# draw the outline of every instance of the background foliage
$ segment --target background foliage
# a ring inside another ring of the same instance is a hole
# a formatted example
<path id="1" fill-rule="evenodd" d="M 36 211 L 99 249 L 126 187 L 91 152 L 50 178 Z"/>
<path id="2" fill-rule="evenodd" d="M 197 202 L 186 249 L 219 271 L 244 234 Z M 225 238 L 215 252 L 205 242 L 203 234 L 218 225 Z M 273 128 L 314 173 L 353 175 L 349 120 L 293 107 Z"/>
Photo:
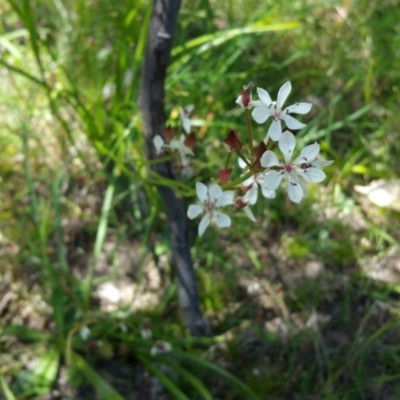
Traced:
<path id="1" fill-rule="evenodd" d="M 289 79 L 295 89 L 289 99 L 314 103 L 306 128 L 296 135 L 302 144 L 319 140 L 325 159 L 334 159 L 325 184 L 312 187 L 307 200 L 296 206 L 281 193 L 277 200 L 255 206 L 258 223 L 252 224 L 239 214 L 233 217 L 234 230 L 210 231 L 199 241 L 193 224 L 193 250 L 204 311 L 216 336 L 206 339 L 190 339 L 180 320 L 168 254 L 168 236 L 162 204 L 146 175 L 138 100 L 141 64 L 152 8 L 147 0 L 34 0 L 8 0 L 0 3 L 1 26 L 0 161 L 0 269 L 0 386 L 5 399 L 47 398 L 57 390 L 63 398 L 189 398 L 396 399 L 400 396 L 398 343 L 399 243 L 399 169 L 400 11 L 396 0 L 288 1 L 195 0 L 183 2 L 167 83 L 166 110 L 172 124 L 178 125 L 177 105 L 196 104 L 194 123 L 198 139 L 195 174 L 179 192 L 190 192 L 196 181 L 214 178 L 225 151 L 220 142 L 231 127 L 245 133 L 243 114 L 233 103 L 244 84 L 251 82 L 274 93 Z M 140 338 L 140 324 L 150 321 L 154 339 L 170 341 L 174 350 L 167 355 L 150 356 L 153 341 Z M 378 180 L 392 200 L 378 206 L 365 195 L 365 186 Z M 266 134 L 259 126 L 255 132 L 259 140 Z M 83 326 L 90 329 L 89 339 L 81 334 Z"/>

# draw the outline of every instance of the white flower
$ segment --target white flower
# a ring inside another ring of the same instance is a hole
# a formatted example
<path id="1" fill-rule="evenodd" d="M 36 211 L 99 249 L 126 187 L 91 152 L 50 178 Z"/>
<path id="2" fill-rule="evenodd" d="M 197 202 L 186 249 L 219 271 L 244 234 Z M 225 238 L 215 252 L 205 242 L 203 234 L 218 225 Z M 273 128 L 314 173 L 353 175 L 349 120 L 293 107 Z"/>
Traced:
<path id="1" fill-rule="evenodd" d="M 143 322 L 140 327 L 140 331 L 142 338 L 146 340 L 151 338 L 152 336 L 152 332 L 150 328 L 150 324 L 146 322 Z"/>
<path id="2" fill-rule="evenodd" d="M 185 132 L 189 134 L 191 130 L 191 122 L 190 117 L 194 110 L 194 105 L 188 105 L 188 106 L 181 108 L 179 108 L 180 117 L 182 121 L 183 129 L 184 127 Z"/>
<path id="3" fill-rule="evenodd" d="M 152 347 L 150 351 L 151 355 L 155 356 L 154 355 L 166 353 L 170 352 L 172 349 L 172 345 L 169 343 L 165 341 L 156 341 Z"/>
<path id="4" fill-rule="evenodd" d="M 291 91 L 291 83 L 288 81 L 279 89 L 277 101 L 273 102 L 268 92 L 261 88 L 257 88 L 257 92 L 261 101 L 261 105 L 257 105 L 252 112 L 252 116 L 255 121 L 260 124 L 266 122 L 269 117 L 273 118 L 272 124 L 270 126 L 268 132 L 269 137 L 274 141 L 278 141 L 282 134 L 282 130 L 281 121 L 284 121 L 286 125 L 289 129 L 296 130 L 300 129 L 306 126 L 305 124 L 301 123 L 290 115 L 290 113 L 301 114 L 305 114 L 309 112 L 312 106 L 312 103 L 296 103 L 293 105 L 289 106 L 282 110 L 283 105 Z"/>
<path id="5" fill-rule="evenodd" d="M 306 187 L 303 180 L 311 182 L 320 182 L 324 180 L 326 176 L 324 172 L 318 168 L 329 165 L 334 161 L 315 160 L 319 153 L 320 147 L 317 143 L 307 146 L 303 149 L 298 157 L 294 161 L 290 161 L 296 144 L 294 135 L 288 131 L 284 131 L 278 144 L 280 149 L 284 156 L 284 160 L 282 163 L 271 150 L 267 150 L 262 156 L 260 160 L 262 167 L 266 168 L 275 167 L 279 167 L 281 171 L 271 170 L 265 173 L 263 183 L 269 190 L 276 190 L 284 177 L 288 180 L 288 187 L 287 191 L 290 199 L 294 202 L 299 203 L 306 192 Z"/>
<path id="6" fill-rule="evenodd" d="M 200 214 L 205 213 L 200 222 L 198 230 L 199 237 L 201 236 L 209 225 L 213 219 L 219 228 L 228 227 L 231 225 L 231 220 L 229 216 L 216 210 L 217 208 L 232 204 L 234 200 L 234 191 L 223 191 L 221 187 L 217 184 L 213 184 L 208 188 L 202 183 L 198 182 L 196 185 L 196 192 L 199 199 L 203 204 L 202 206 L 196 205 L 190 205 L 187 214 L 187 215 L 191 220 L 199 216 Z"/>
<path id="7" fill-rule="evenodd" d="M 193 150 L 189 147 L 185 145 L 185 142 L 186 136 L 182 134 L 178 139 L 175 138 L 170 141 L 169 144 L 165 144 L 164 147 L 167 148 L 172 149 L 170 150 L 175 151 L 183 158 L 184 158 L 188 156 L 192 156 L 194 155 Z"/>
<path id="8" fill-rule="evenodd" d="M 243 197 L 243 201 L 248 203 L 248 204 L 252 205 L 256 204 L 258 197 L 258 188 L 261 187 L 262 194 L 266 198 L 275 198 L 275 191 L 270 190 L 263 185 L 264 173 L 256 173 L 245 180 L 242 185 L 250 188 Z M 245 162 L 240 158 L 239 158 L 238 162 L 240 167 L 243 171 L 242 175 L 246 173 L 248 168 Z"/>
<path id="9" fill-rule="evenodd" d="M 182 134 L 179 138 L 173 138 L 169 143 L 165 143 L 164 139 L 160 135 L 156 135 L 153 139 L 153 143 L 156 149 L 158 155 L 161 151 L 161 150 L 165 149 L 169 149 L 170 151 L 175 152 L 179 156 L 181 165 L 185 167 L 190 164 L 190 157 L 194 155 L 193 150 L 185 144 L 186 136 Z"/>

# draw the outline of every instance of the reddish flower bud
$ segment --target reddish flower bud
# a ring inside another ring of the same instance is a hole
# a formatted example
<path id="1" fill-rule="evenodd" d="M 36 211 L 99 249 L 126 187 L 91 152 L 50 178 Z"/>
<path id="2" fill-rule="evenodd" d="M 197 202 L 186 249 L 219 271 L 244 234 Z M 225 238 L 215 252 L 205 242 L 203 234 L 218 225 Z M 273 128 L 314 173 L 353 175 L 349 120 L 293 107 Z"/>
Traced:
<path id="1" fill-rule="evenodd" d="M 249 91 L 248 92 L 247 87 L 245 87 L 242 92 L 241 96 L 241 100 L 242 100 L 243 107 L 247 108 L 248 107 L 251 100 L 251 97 Z"/>
<path id="2" fill-rule="evenodd" d="M 235 199 L 234 205 L 234 209 L 236 210 L 240 210 L 247 206 L 248 206 L 248 202 L 243 201 L 242 197 L 239 197 Z"/>
<path id="3" fill-rule="evenodd" d="M 185 146 L 189 147 L 190 148 L 194 148 L 196 144 L 196 140 L 195 133 L 193 132 L 186 136 L 186 137 L 184 141 Z"/>
<path id="4" fill-rule="evenodd" d="M 230 175 L 232 171 L 232 168 L 228 169 L 226 169 L 220 170 L 217 174 L 218 178 L 222 185 L 228 182 Z"/>
<path id="5" fill-rule="evenodd" d="M 253 149 L 253 153 L 256 159 L 259 160 L 263 154 L 264 154 L 267 149 L 265 144 L 262 140 L 259 145 Z"/>
<path id="6" fill-rule="evenodd" d="M 259 145 L 253 149 L 253 153 L 255 157 L 252 167 L 255 169 L 257 169 L 261 168 L 260 160 L 262 156 L 265 152 L 266 150 L 266 146 L 264 142 L 262 140 Z"/>
<path id="7" fill-rule="evenodd" d="M 230 130 L 229 134 L 223 142 L 229 147 L 230 151 L 240 151 L 243 146 L 238 137 L 238 135 L 237 131 L 233 130 Z"/>
<path id="8" fill-rule="evenodd" d="M 163 135 L 167 143 L 168 143 L 172 140 L 175 135 L 175 131 L 174 130 L 171 126 L 167 126 L 163 131 Z"/>

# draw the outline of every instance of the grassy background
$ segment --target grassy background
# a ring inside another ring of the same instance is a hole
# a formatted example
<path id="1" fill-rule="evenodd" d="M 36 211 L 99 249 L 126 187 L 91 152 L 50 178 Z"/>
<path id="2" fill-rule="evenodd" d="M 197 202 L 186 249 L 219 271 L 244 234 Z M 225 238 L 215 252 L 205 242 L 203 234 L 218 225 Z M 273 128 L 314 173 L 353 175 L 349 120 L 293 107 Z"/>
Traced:
<path id="1" fill-rule="evenodd" d="M 400 10 L 396 1 L 282 1 L 200 0 L 183 2 L 167 83 L 166 110 L 172 124 L 177 124 L 177 106 L 196 104 L 194 123 L 199 143 L 194 177 L 188 180 L 184 193 L 191 192 L 195 182 L 213 178 L 225 154 L 220 142 L 231 127 L 245 134 L 243 113 L 233 103 L 243 85 L 252 82 L 274 94 L 289 79 L 294 88 L 289 101 L 312 101 L 313 111 L 304 118 L 308 126 L 297 134 L 301 145 L 319 140 L 324 158 L 335 160 L 323 185 L 311 186 L 309 195 L 299 206 L 289 202 L 284 192 L 275 200 L 256 204 L 257 224 L 252 224 L 239 214 L 233 216 L 233 230 L 209 229 L 201 241 L 196 235 L 197 224 L 193 223 L 193 251 L 203 308 L 216 336 L 208 339 L 190 339 L 179 317 L 175 287 L 168 256 L 168 234 L 162 205 L 153 186 L 146 179 L 140 116 L 137 102 L 141 66 L 151 8 L 148 1 L 9 0 L 1 3 L 0 119 L 0 279 L 0 385 L 4 399 L 45 399 L 57 388 L 65 398 L 118 398 L 329 399 L 396 399 L 400 397 L 398 344 L 399 280 L 399 192 L 391 207 L 378 207 L 354 188 L 380 179 L 396 188 L 399 172 Z M 155 339 L 171 341 L 174 349 L 169 357 L 150 357 L 151 340 L 140 339 L 140 324 L 150 320 Z M 99 293 L 113 283 L 121 300 L 117 305 L 104 304 Z M 134 288 L 134 295 L 124 302 L 123 288 Z M 91 329 L 88 341 L 78 334 L 85 325 Z M 264 138 L 264 128 L 254 125 L 256 138 Z"/>

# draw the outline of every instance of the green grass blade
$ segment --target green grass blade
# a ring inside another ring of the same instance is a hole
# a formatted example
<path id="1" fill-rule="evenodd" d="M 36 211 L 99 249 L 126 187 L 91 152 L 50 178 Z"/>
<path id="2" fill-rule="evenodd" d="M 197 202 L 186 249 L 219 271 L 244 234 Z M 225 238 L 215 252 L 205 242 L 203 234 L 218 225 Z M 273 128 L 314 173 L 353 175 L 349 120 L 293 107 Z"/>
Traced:
<path id="1" fill-rule="evenodd" d="M 171 366 L 172 370 L 178 373 L 189 383 L 196 389 L 198 393 L 203 399 L 208 400 L 212 400 L 213 398 L 211 394 L 199 379 L 194 375 L 186 369 L 180 366 L 180 365 L 169 358 L 165 357 L 159 357 L 163 359 L 163 363 Z"/>
<path id="2" fill-rule="evenodd" d="M 174 397 L 172 397 L 176 400 L 189 400 L 189 398 L 178 388 L 176 384 L 163 373 L 151 362 L 145 357 L 138 355 L 138 358 L 154 376 L 158 378 L 165 388 L 169 390 Z"/>
<path id="3" fill-rule="evenodd" d="M 257 400 L 261 399 L 246 385 L 232 374 L 218 366 L 200 357 L 187 353 L 178 350 L 174 350 L 174 354 L 180 358 L 186 360 L 192 364 L 190 365 L 198 365 L 199 367 L 213 371 L 217 374 L 226 379 L 230 382 L 234 384 L 245 396 L 246 394 L 246 399 Z"/>
<path id="4" fill-rule="evenodd" d="M 295 29 L 299 27 L 300 23 L 296 21 L 266 25 L 260 25 L 256 23 L 246 27 L 229 29 L 214 33 L 202 35 L 189 41 L 183 45 L 175 47 L 172 51 L 172 56 L 176 57 L 187 51 L 198 47 L 198 54 L 202 53 L 210 49 L 221 45 L 230 40 L 243 35 L 256 34 L 273 31 L 277 31 Z"/>
<path id="5" fill-rule="evenodd" d="M 71 352 L 71 362 L 68 366 L 72 373 L 77 372 L 73 370 L 77 370 L 82 375 L 83 375 L 96 391 L 98 395 L 100 400 L 124 400 L 124 398 L 102 377 L 98 374 L 86 360 L 75 352 Z"/>
<path id="6" fill-rule="evenodd" d="M 17 398 L 15 397 L 5 379 L 1 374 L 0 377 L 0 386 L 2 390 L 4 397 L 5 395 L 5 400 L 17 400 Z"/>
<path id="7" fill-rule="evenodd" d="M 95 264 L 100 254 L 106 236 L 108 224 L 109 215 L 111 210 L 115 189 L 115 180 L 117 173 L 117 168 L 115 168 L 112 179 L 108 186 L 106 190 L 105 196 L 102 207 L 100 219 L 97 230 L 95 244 L 94 243 L 93 259 L 89 268 L 87 276 L 85 280 L 84 288 L 85 292 L 84 295 L 87 302 L 90 297 Z"/>
<path id="8" fill-rule="evenodd" d="M 45 341 L 50 340 L 51 336 L 45 333 L 20 325 L 9 325 L 0 331 L 0 337 L 7 335 L 12 335 L 16 336 L 19 340 L 32 342 Z"/>

